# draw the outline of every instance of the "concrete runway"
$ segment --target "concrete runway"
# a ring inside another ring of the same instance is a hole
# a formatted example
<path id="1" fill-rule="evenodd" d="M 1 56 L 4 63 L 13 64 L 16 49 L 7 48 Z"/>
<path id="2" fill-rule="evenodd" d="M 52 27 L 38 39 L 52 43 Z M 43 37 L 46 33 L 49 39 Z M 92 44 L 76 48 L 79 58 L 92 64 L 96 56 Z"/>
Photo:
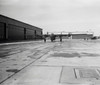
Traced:
<path id="1" fill-rule="evenodd" d="M 43 41 L 32 42 L 28 43 L 17 44 L 7 45 L 0 45 L 1 46 L 0 51 L 1 58 L 0 59 L 0 79 L 1 85 L 100 85 L 100 40 L 87 40 L 89 41 L 81 40 L 64 40 L 62 43 L 57 41 L 52 43 L 49 41 L 48 41 L 45 43 L 43 43 Z"/>

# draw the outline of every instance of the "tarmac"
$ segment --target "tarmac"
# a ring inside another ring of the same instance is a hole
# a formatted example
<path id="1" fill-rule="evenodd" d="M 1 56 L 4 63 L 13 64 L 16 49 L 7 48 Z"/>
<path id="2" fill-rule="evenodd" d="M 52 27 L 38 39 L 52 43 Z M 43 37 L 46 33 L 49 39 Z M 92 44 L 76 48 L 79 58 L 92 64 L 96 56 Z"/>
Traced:
<path id="1" fill-rule="evenodd" d="M 80 39 L 76 40 L 66 39 L 68 40 L 63 40 L 63 42 L 59 42 L 59 40 L 58 40 L 55 42 L 50 42 L 48 39 L 46 43 L 45 43 L 42 41 L 34 41 L 19 43 L 15 43 L 1 44 L 0 47 L 0 85 L 100 85 L 100 40 L 82 40 Z"/>

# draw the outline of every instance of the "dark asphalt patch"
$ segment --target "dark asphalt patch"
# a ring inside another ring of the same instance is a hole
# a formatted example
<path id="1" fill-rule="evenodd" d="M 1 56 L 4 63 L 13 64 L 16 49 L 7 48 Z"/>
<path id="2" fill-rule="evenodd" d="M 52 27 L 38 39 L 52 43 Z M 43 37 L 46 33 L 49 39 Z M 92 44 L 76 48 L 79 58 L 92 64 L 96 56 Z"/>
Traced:
<path id="1" fill-rule="evenodd" d="M 16 73 L 20 71 L 21 70 L 15 69 L 9 69 L 5 71 L 8 72 L 12 72 Z"/>
<path id="2" fill-rule="evenodd" d="M 77 57 L 81 58 L 79 57 L 99 57 L 100 55 L 100 54 L 90 53 L 84 53 L 86 52 L 79 53 L 75 52 L 77 53 L 57 53 L 51 54 L 51 56 L 56 57 L 63 57 L 68 58 Z"/>
<path id="3" fill-rule="evenodd" d="M 80 57 L 80 54 L 78 53 L 55 53 L 51 55 L 54 57 L 64 57 L 68 58 L 75 57 Z"/>
<path id="4" fill-rule="evenodd" d="M 81 55 L 91 57 L 95 57 L 100 56 L 100 54 L 90 53 L 88 53 L 82 52 Z"/>

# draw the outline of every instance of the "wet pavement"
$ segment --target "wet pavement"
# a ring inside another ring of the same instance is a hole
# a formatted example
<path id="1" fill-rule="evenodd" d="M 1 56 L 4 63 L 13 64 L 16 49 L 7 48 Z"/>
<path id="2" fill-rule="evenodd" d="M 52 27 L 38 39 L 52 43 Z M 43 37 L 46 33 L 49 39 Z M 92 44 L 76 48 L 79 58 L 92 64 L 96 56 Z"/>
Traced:
<path id="1" fill-rule="evenodd" d="M 58 42 L 52 42 L 48 41 L 45 43 L 43 43 L 43 41 L 39 42 L 41 41 L 20 44 L 2 45 L 4 46 L 0 45 L 0 79 L 1 85 L 100 85 L 100 40 L 86 40 L 88 41 L 82 40 L 64 40 L 62 43 L 57 41 Z"/>

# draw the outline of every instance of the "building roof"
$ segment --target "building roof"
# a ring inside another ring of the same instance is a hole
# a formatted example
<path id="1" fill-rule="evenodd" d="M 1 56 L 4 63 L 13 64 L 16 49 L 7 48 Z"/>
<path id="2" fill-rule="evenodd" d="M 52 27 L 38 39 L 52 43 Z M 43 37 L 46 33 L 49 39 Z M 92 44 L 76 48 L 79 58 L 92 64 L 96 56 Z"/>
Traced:
<path id="1" fill-rule="evenodd" d="M 0 14 L 0 22 L 9 22 L 10 23 L 12 21 L 23 24 L 27 26 L 32 27 L 39 29 L 43 30 L 42 29 L 42 28 L 37 27 L 24 22 L 11 18 Z"/>

